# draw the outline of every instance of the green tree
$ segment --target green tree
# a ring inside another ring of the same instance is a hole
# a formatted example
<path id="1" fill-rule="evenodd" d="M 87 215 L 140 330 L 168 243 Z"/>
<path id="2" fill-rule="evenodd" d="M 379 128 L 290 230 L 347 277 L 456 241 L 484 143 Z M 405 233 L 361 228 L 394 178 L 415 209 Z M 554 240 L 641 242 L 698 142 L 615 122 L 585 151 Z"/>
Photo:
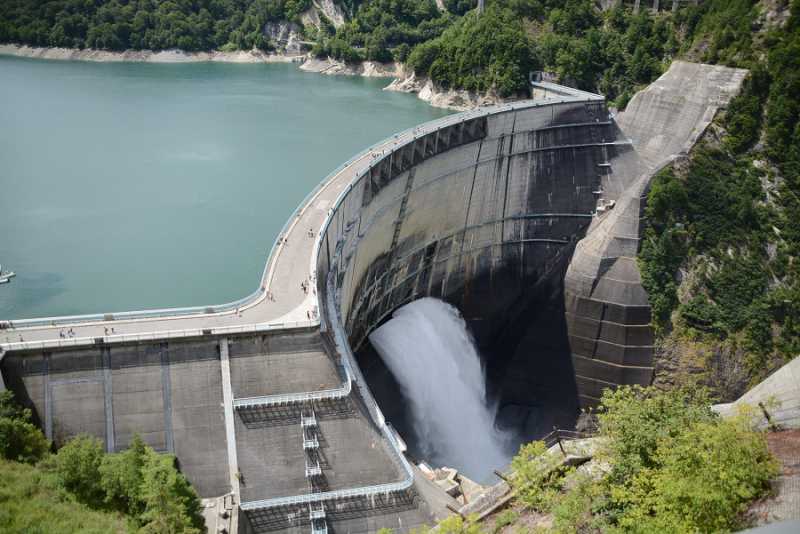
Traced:
<path id="1" fill-rule="evenodd" d="M 204 526 L 199 498 L 184 476 L 175 469 L 173 456 L 156 454 L 152 449 L 147 449 L 142 470 L 141 498 L 144 504 L 144 510 L 141 516 L 142 532 L 158 534 L 171 533 L 192 534 L 202 532 Z"/>
<path id="2" fill-rule="evenodd" d="M 115 509 L 135 517 L 141 515 L 144 510 L 144 503 L 141 495 L 143 480 L 143 470 L 149 449 L 137 433 L 127 449 L 121 453 L 105 455 L 99 468 L 100 478 L 100 484 L 105 494 L 105 502 Z"/>
<path id="3" fill-rule="evenodd" d="M 100 468 L 104 453 L 102 444 L 99 439 L 83 434 L 73 438 L 64 445 L 58 452 L 55 459 L 56 471 L 63 486 L 69 491 L 74 494 L 79 501 L 89 505 L 93 505 L 104 500 L 104 493 L 101 485 Z"/>
<path id="4" fill-rule="evenodd" d="M 51 445 L 39 429 L 33 424 L 31 410 L 23 408 L 15 402 L 11 391 L 5 390 L 0 393 L 0 456 L 10 460 L 28 463 L 34 463 L 45 457 Z"/>
<path id="5" fill-rule="evenodd" d="M 608 449 L 612 466 L 611 479 L 618 482 L 628 480 L 637 472 L 657 465 L 656 452 L 660 441 L 677 436 L 692 424 L 711 422 L 717 417 L 711 412 L 707 394 L 702 390 L 686 388 L 663 392 L 656 389 L 637 386 L 626 386 L 615 389 L 605 389 L 601 400 L 602 406 L 598 414 L 600 435 L 608 439 Z"/>
<path id="6" fill-rule="evenodd" d="M 777 463 L 769 454 L 764 436 L 750 428 L 747 418 L 741 417 L 733 420 L 697 422 L 671 438 L 661 438 L 654 457 L 658 468 L 642 469 L 633 479 L 626 508 L 619 518 L 619 527 L 627 532 L 724 532 L 741 528 L 742 513 L 750 502 L 769 491 L 769 480 L 778 473 Z"/>

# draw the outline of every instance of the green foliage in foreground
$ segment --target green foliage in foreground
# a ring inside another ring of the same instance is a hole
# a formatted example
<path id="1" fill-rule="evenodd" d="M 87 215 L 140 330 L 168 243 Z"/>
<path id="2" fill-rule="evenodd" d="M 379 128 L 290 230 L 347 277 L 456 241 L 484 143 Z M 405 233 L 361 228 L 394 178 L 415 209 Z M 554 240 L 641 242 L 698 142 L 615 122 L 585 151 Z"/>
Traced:
<path id="1" fill-rule="evenodd" d="M 86 505 L 102 507 L 126 514 L 144 532 L 168 532 L 189 534 L 201 532 L 204 526 L 199 499 L 187 480 L 174 468 L 174 457 L 157 453 L 136 436 L 128 450 L 115 454 L 104 454 L 99 439 L 87 436 L 77 436 L 60 449 L 54 460 L 55 468 L 62 485 Z"/>
<path id="2" fill-rule="evenodd" d="M 30 410 L 22 408 L 14 402 L 12 393 L 7 389 L 0 393 L 0 457 L 18 462 L 33 463 L 43 458 L 49 450 L 50 444 L 38 428 L 33 424 Z"/>
<path id="3" fill-rule="evenodd" d="M 0 532 L 9 533 L 78 533 L 93 534 L 129 531 L 125 518 L 118 514 L 95 510 L 79 502 L 61 486 L 55 473 L 32 465 L 0 459 Z"/>
<path id="4" fill-rule="evenodd" d="M 599 416 L 600 436 L 605 439 L 605 449 L 601 459 L 608 462 L 609 470 L 596 481 L 571 469 L 557 473 L 547 467 L 548 459 L 541 444 L 525 445 L 514 460 L 517 475 L 512 479 L 521 504 L 541 512 L 553 513 L 555 532 L 574 532 L 588 529 L 593 531 L 657 533 L 666 532 L 726 532 L 741 527 L 742 515 L 748 504 L 768 491 L 768 481 L 777 474 L 777 465 L 769 454 L 764 436 L 752 429 L 746 416 L 730 420 L 721 420 L 710 411 L 707 398 L 703 393 L 687 390 L 665 392 L 634 386 L 605 391 Z"/>
<path id="5" fill-rule="evenodd" d="M 157 453 L 136 435 L 128 449 L 120 453 L 106 454 L 99 439 L 84 435 L 73 438 L 55 454 L 49 454 L 49 443 L 38 428 L 32 424 L 30 411 L 17 405 L 8 390 L 0 394 L 0 450 L 4 459 L 0 459 L 0 479 L 4 480 L 0 493 L 0 532 L 113 532 L 131 529 L 146 533 L 196 534 L 205 530 L 199 498 L 187 480 L 175 467 L 175 457 Z"/>

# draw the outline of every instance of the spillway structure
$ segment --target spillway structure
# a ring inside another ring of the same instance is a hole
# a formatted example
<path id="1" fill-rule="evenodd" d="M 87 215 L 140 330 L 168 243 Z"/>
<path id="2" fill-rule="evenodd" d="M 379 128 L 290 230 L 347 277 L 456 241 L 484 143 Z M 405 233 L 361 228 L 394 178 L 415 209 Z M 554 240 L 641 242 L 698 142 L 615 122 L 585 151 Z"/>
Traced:
<path id="1" fill-rule="evenodd" d="M 272 248 L 258 290 L 242 300 L 218 306 L 0 322 L 3 385 L 33 411 L 46 436 L 58 444 L 82 432 L 98 437 L 110 453 L 124 449 L 136 433 L 155 449 L 176 455 L 178 465 L 204 498 L 230 494 L 237 506 L 239 532 L 373 532 L 384 526 L 403 532 L 447 514 L 454 502 L 420 474 L 406 456 L 405 442 L 389 422 L 399 415 L 398 396 L 370 351 L 368 335 L 399 307 L 421 297 L 437 297 L 459 307 L 484 355 L 492 393 L 500 406 L 550 408 L 568 423 L 581 407 L 596 405 L 603 388 L 627 384 L 650 384 L 653 370 L 653 338 L 648 301 L 636 265 L 645 193 L 654 173 L 690 148 L 739 87 L 745 71 L 676 61 L 667 73 L 633 98 L 624 114 L 612 116 L 603 97 L 546 82 L 533 83 L 533 99 L 453 115 L 404 131 L 362 152 L 329 175 L 292 215 Z"/>

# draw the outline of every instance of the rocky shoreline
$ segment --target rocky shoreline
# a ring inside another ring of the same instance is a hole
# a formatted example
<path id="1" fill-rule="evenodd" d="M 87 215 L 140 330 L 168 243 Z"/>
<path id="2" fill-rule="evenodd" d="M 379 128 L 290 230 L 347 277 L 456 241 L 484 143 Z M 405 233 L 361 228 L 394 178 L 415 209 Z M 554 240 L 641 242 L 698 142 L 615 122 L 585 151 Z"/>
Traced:
<path id="1" fill-rule="evenodd" d="M 305 54 L 267 53 L 256 50 L 227 52 L 220 51 L 200 52 L 186 52 L 178 49 L 160 51 L 144 50 L 129 50 L 121 52 L 91 49 L 74 49 L 50 47 L 36 47 L 12 44 L 0 44 L 0 55 L 39 59 L 108 62 L 188 63 L 207 62 L 246 63 L 301 63 L 300 70 L 327 75 L 340 75 L 395 78 L 384 90 L 418 94 L 418 98 L 435 107 L 463 111 L 480 106 L 491 105 L 511 101 L 490 93 L 484 95 L 462 90 L 438 88 L 429 78 L 418 77 L 412 72 L 406 72 L 402 64 L 366 61 L 355 64 L 348 64 L 331 59 L 320 59 Z"/>
<path id="2" fill-rule="evenodd" d="M 5 55 L 28 58 L 56 60 L 65 60 L 109 62 L 186 63 L 209 62 L 244 63 L 277 63 L 300 62 L 304 60 L 304 55 L 270 54 L 255 50 L 227 52 L 220 51 L 202 52 L 187 52 L 175 49 L 158 51 L 146 50 L 128 50 L 120 52 L 92 49 L 75 49 L 51 47 L 33 47 L 25 45 L 7 44 L 0 44 L 0 55 Z"/>
<path id="3" fill-rule="evenodd" d="M 511 101 L 513 99 L 504 99 L 492 93 L 482 94 L 461 90 L 446 89 L 439 87 L 431 80 L 425 77 L 418 77 L 412 72 L 406 72 L 402 64 L 396 63 L 390 63 L 384 64 L 371 61 L 366 61 L 356 64 L 348 64 L 331 59 L 308 58 L 300 67 L 301 70 L 328 75 L 349 75 L 369 77 L 391 77 L 395 79 L 383 90 L 417 94 L 418 98 L 436 107 L 461 111 L 472 109 L 479 106 L 492 105 Z"/>

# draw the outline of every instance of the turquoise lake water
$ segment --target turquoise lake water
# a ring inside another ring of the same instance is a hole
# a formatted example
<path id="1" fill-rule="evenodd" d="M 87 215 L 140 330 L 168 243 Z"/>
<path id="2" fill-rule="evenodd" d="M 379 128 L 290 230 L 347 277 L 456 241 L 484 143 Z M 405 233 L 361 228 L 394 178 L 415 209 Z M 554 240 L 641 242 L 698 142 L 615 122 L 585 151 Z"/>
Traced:
<path id="1" fill-rule="evenodd" d="M 242 297 L 256 288 L 269 248 L 288 217 L 308 192 L 334 168 L 362 149 L 402 129 L 445 115 L 446 111 L 431 108 L 412 95 L 381 91 L 387 80 L 305 74 L 294 65 L 187 64 L 171 65 L 64 62 L 0 58 L 0 264 L 18 274 L 10 284 L 0 285 L 0 319 L 7 319 L 221 303 Z"/>

